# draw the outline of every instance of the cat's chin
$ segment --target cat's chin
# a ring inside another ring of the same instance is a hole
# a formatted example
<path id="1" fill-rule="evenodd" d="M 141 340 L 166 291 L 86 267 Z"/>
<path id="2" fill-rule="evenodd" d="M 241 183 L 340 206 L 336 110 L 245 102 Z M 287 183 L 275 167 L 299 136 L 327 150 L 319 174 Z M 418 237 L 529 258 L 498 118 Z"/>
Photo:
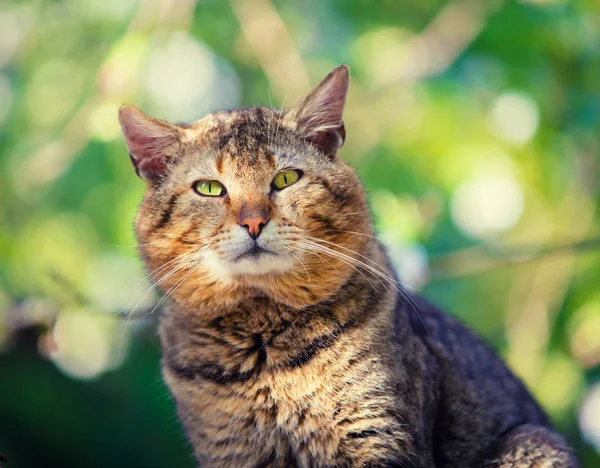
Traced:
<path id="1" fill-rule="evenodd" d="M 293 265 L 290 258 L 273 252 L 264 250 L 250 251 L 244 254 L 236 256 L 230 260 L 215 257 L 207 258 L 207 262 L 212 272 L 217 272 L 221 279 L 228 281 L 234 280 L 238 277 L 274 275 L 279 275 L 287 273 L 292 269 Z"/>
<path id="2" fill-rule="evenodd" d="M 233 262 L 228 262 L 227 268 L 232 275 L 260 275 L 283 274 L 287 272 L 292 268 L 292 264 L 288 258 L 277 254 L 269 253 L 263 253 L 258 255 L 246 256 L 237 259 Z"/>

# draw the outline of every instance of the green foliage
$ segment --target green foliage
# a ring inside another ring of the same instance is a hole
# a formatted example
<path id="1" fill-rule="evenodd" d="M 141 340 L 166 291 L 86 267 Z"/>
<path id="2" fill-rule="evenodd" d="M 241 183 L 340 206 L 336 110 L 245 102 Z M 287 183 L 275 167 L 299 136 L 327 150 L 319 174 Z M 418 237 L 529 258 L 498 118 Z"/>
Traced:
<path id="1" fill-rule="evenodd" d="M 121 103 L 132 103 L 159 117 L 178 121 L 191 120 L 217 108 L 256 105 L 289 106 L 341 61 L 350 64 L 353 82 L 346 112 L 347 142 L 341 153 L 362 175 L 377 225 L 405 282 L 461 318 L 489 340 L 534 392 L 578 450 L 585 467 L 600 464 L 600 312 L 598 244 L 582 242 L 600 237 L 598 176 L 600 121 L 600 6 L 593 0 L 454 1 L 388 1 L 190 0 L 171 2 L 160 0 L 67 0 L 59 2 L 8 1 L 0 6 L 0 448 L 17 466 L 193 466 L 159 370 L 159 355 L 152 317 L 140 319 L 156 304 L 136 255 L 131 225 L 144 185 L 135 175 L 120 138 L 116 110 Z M 571 243 L 573 248 L 545 249 Z"/>

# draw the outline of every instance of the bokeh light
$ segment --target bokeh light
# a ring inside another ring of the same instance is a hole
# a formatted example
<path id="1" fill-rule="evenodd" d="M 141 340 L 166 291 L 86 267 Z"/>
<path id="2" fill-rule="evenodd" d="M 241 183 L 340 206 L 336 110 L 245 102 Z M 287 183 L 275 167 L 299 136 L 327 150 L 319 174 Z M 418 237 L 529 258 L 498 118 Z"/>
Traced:
<path id="1" fill-rule="evenodd" d="M 596 383 L 590 387 L 584 399 L 579 411 L 579 422 L 583 435 L 588 442 L 594 445 L 597 450 L 600 451 L 600 383 Z"/>
<path id="2" fill-rule="evenodd" d="M 91 139 L 97 140 L 103 142 L 108 142 L 116 139 L 120 137 L 120 127 L 118 121 L 114 120 L 114 115 L 118 112 L 119 104 L 114 102 L 104 101 L 96 105 L 90 114 L 87 126 L 88 133 Z"/>
<path id="3" fill-rule="evenodd" d="M 571 351 L 575 358 L 585 367 L 591 368 L 600 364 L 600 297 L 595 297 L 574 312 L 569 322 L 570 338 L 569 342 Z"/>
<path id="4" fill-rule="evenodd" d="M 116 366 L 122 361 L 118 358 L 126 355 L 127 340 L 116 340 L 117 333 L 115 320 L 111 317 L 102 316 L 97 312 L 81 310 L 64 311 L 58 318 L 53 328 L 52 339 L 55 345 L 50 355 L 55 364 L 64 372 L 73 377 L 83 379 L 91 379 Z M 115 351 L 115 342 L 119 343 Z"/>
<path id="5" fill-rule="evenodd" d="M 479 178 L 468 180 L 459 186 L 453 195 L 451 204 L 453 219 L 461 230 L 471 237 L 482 238 L 493 237 L 511 228 L 519 221 L 524 208 L 524 197 L 520 186 L 516 181 L 508 178 L 490 178 Z"/>
<path id="6" fill-rule="evenodd" d="M 145 90 L 156 112 L 173 121 L 187 121 L 195 119 L 216 108 L 232 108 L 240 103 L 240 81 L 231 68 L 224 60 L 217 57 L 206 47 L 183 32 L 177 32 L 163 42 L 150 53 L 144 80 Z M 153 39 L 158 42 L 159 37 Z"/>
<path id="7" fill-rule="evenodd" d="M 19 467 L 64 466 L 67 453 L 70 466 L 194 466 L 176 419 L 174 405 L 161 381 L 155 306 L 158 300 L 138 257 L 132 223 L 145 186 L 131 168 L 116 116 L 119 105 L 128 102 L 155 116 L 178 122 L 196 119 L 213 110 L 258 104 L 288 108 L 339 63 L 349 63 L 353 79 L 345 115 L 347 138 L 340 155 L 355 168 L 363 180 L 375 225 L 403 284 L 459 317 L 497 349 L 533 392 L 578 453 L 584 468 L 600 467 L 600 299 L 598 295 L 600 219 L 598 174 L 600 147 L 600 3 L 591 1 L 523 0 L 516 2 L 377 2 L 237 0 L 231 2 L 183 0 L 67 0 L 62 2 L 9 0 L 0 5 L 0 370 L 0 451 Z"/>
<path id="8" fill-rule="evenodd" d="M 533 138 L 538 128 L 539 122 L 539 112 L 537 106 L 531 97 L 523 93 L 518 93 L 513 91 L 502 94 L 492 104 L 488 118 L 490 127 L 495 134 L 502 139 L 510 143 L 523 144 Z"/>

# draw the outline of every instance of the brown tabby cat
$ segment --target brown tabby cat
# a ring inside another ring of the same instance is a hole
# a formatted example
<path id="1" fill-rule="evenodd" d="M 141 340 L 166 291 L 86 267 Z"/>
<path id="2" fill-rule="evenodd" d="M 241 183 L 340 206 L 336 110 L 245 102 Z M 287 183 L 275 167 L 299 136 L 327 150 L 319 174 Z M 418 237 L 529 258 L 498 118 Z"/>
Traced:
<path id="1" fill-rule="evenodd" d="M 363 189 L 353 169 L 336 155 L 345 138 L 342 113 L 349 84 L 349 68 L 340 65 L 287 114 L 262 107 L 213 113 L 190 125 L 174 125 L 152 118 L 131 106 L 122 106 L 119 117 L 135 171 L 148 183 L 135 225 L 141 254 L 156 283 L 170 300 L 170 308 L 161 314 L 160 331 L 164 355 L 163 372 L 201 467 L 576 467 L 574 455 L 522 384 L 484 343 L 462 325 L 418 297 L 411 298 L 399 288 L 384 249 L 375 236 Z"/>

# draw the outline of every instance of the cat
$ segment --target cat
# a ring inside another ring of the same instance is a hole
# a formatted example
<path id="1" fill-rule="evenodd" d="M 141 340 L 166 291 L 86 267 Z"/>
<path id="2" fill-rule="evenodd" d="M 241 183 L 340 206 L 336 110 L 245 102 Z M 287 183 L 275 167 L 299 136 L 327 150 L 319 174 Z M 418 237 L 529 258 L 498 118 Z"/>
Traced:
<path id="1" fill-rule="evenodd" d="M 163 374 L 200 467 L 577 467 L 575 455 L 522 384 L 486 344 L 458 322 L 419 297 L 407 294 L 399 285 L 384 249 L 375 234 L 364 191 L 355 171 L 338 156 L 346 136 L 342 116 L 350 80 L 347 65 L 335 69 L 291 110 L 285 113 L 264 107 L 215 112 L 191 124 L 175 125 L 149 116 L 129 104 L 119 109 L 120 124 L 134 169 L 148 185 L 134 224 L 141 255 L 155 282 L 171 304 L 159 314 Z"/>

